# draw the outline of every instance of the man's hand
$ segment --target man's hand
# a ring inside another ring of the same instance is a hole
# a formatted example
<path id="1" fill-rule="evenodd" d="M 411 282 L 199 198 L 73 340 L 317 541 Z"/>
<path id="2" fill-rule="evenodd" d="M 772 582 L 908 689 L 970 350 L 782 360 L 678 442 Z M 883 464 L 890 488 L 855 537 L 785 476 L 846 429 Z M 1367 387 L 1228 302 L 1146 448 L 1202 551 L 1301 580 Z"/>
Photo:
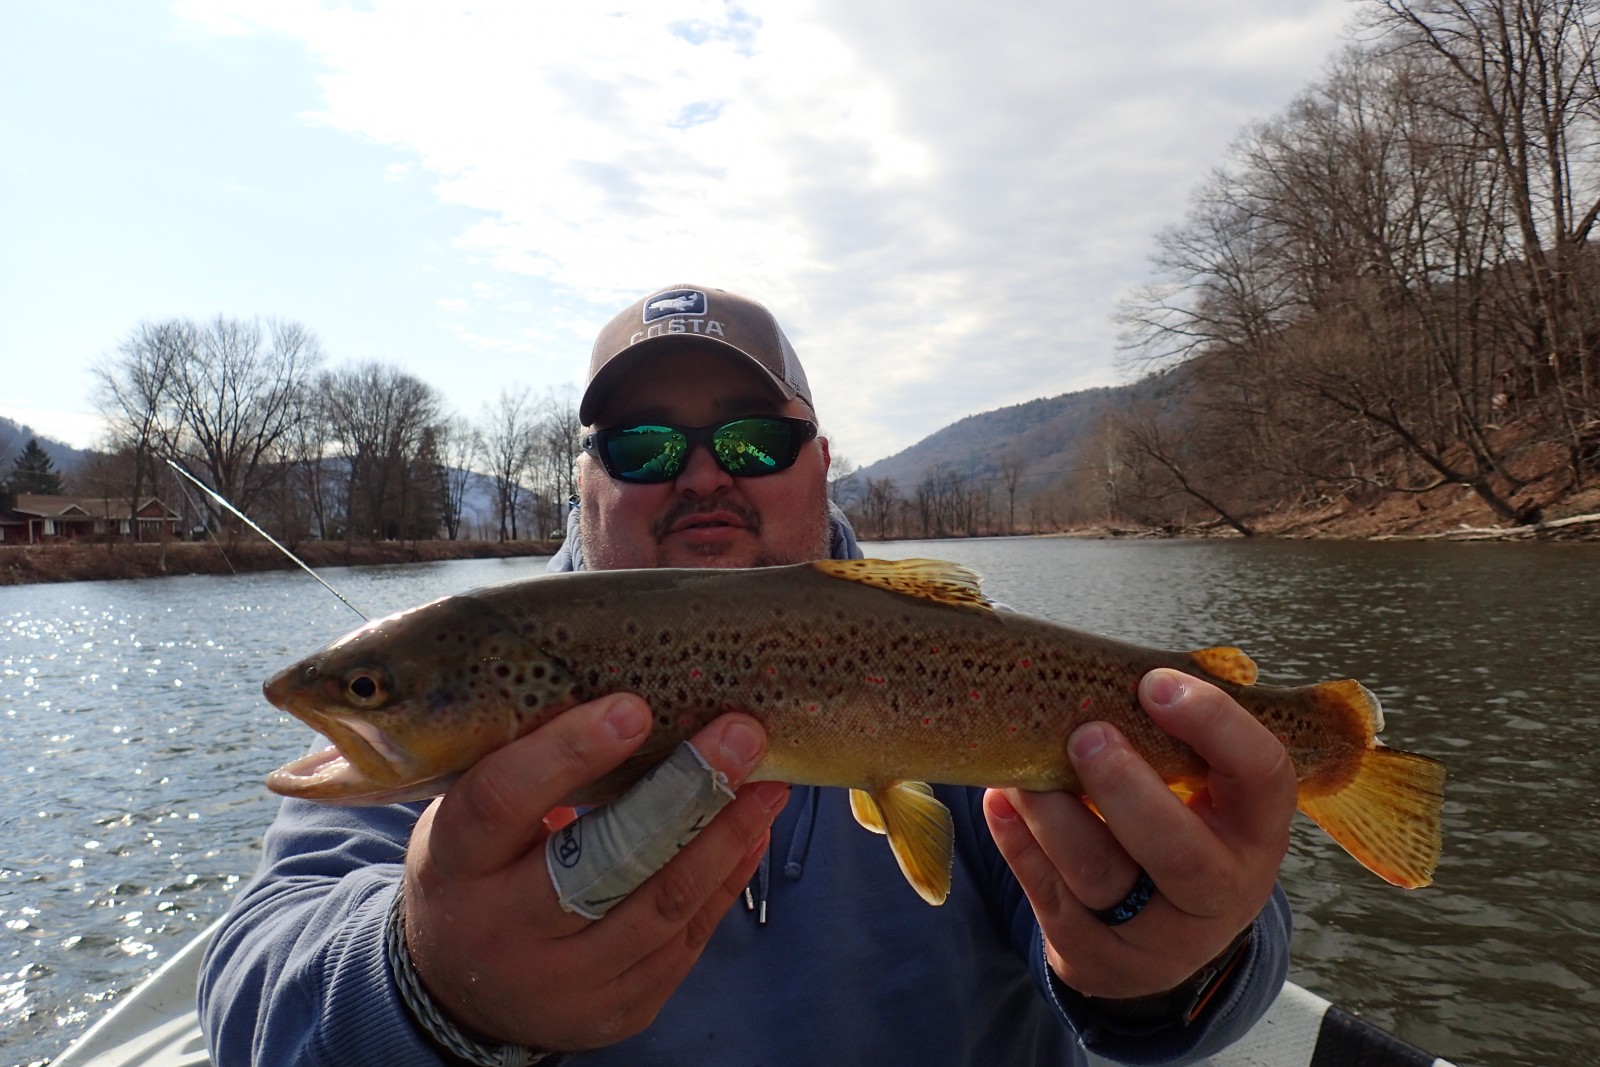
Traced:
<path id="1" fill-rule="evenodd" d="M 1065 984 L 1085 995 L 1110 998 L 1143 997 L 1175 988 L 1223 951 L 1266 905 L 1287 846 L 1297 784 L 1293 766 L 1279 740 L 1215 685 L 1162 668 L 1141 679 L 1141 704 L 1161 728 L 1192 747 L 1209 766 L 1205 787 L 1184 804 L 1116 729 L 1102 722 L 1083 725 L 1068 738 L 1069 758 L 1104 822 L 1073 794 L 991 790 L 985 797 L 985 814 L 996 843 L 1015 872 L 1041 923 L 1051 966 Z M 1143 911 L 1121 926 L 1108 926 L 1090 914 L 1119 904 L 1134 886 L 1142 867 L 1158 890 Z"/>
<path id="2" fill-rule="evenodd" d="M 682 851 L 601 920 L 591 921 L 561 909 L 545 864 L 546 817 L 570 794 L 617 766 L 643 742 L 651 726 L 650 709 L 635 695 L 616 695 L 573 709 L 542 728 L 483 759 L 419 819 L 408 848 L 404 887 L 406 942 L 415 967 L 435 1002 L 464 1028 L 489 1041 L 556 1050 L 603 1047 L 647 1027 L 699 957 L 714 929 L 757 869 L 772 823 L 788 797 L 786 785 L 759 782 L 745 789 Z M 739 786 L 765 752 L 765 735 L 754 718 L 725 714 L 702 730 L 692 742 L 710 764 Z"/>

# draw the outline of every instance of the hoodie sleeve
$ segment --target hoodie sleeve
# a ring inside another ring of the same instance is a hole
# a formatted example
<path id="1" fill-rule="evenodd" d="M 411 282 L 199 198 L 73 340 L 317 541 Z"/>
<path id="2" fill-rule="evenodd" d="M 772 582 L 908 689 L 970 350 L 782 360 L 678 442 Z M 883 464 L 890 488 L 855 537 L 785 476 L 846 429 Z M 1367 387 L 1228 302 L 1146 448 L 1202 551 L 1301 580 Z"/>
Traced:
<path id="1" fill-rule="evenodd" d="M 390 975 L 385 952 L 387 915 L 400 882 L 405 844 L 421 808 L 413 804 L 351 809 L 286 799 L 265 838 L 263 861 L 255 877 L 237 898 L 201 964 L 198 1011 L 216 1067 L 270 1064 L 286 1067 L 383 1063 L 387 1067 L 441 1067 L 448 1062 L 413 1022 Z"/>
<path id="2" fill-rule="evenodd" d="M 989 896 L 1017 951 L 1027 963 L 1037 988 L 1061 1021 L 1076 1034 L 1084 1047 L 1102 1057 L 1120 1063 L 1147 1065 L 1179 1065 L 1212 1055 L 1238 1040 L 1268 1011 L 1287 977 L 1292 914 L 1282 886 L 1275 886 L 1270 900 L 1255 920 L 1242 957 L 1197 1020 L 1186 1026 L 1174 1023 L 1137 1034 L 1118 1033 L 1116 1022 L 1101 1015 L 1089 1000 L 1061 982 L 1047 963 L 1042 930 L 1023 891 L 989 835 L 981 810 L 983 790 L 968 790 L 967 821 L 970 838 L 965 847 L 977 850 L 987 876 Z"/>

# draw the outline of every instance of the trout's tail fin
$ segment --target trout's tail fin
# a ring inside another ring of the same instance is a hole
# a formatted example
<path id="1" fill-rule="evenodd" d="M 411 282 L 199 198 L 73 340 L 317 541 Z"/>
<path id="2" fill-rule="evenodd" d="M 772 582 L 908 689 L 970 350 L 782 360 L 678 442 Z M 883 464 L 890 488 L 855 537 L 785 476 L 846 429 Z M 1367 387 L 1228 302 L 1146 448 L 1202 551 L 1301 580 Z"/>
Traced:
<path id="1" fill-rule="evenodd" d="M 1443 799 L 1444 765 L 1430 758 L 1379 746 L 1363 751 L 1355 778 L 1335 793 L 1301 798 L 1298 807 L 1364 866 L 1391 883 L 1408 889 L 1430 885 L 1441 849 L 1440 821 Z"/>

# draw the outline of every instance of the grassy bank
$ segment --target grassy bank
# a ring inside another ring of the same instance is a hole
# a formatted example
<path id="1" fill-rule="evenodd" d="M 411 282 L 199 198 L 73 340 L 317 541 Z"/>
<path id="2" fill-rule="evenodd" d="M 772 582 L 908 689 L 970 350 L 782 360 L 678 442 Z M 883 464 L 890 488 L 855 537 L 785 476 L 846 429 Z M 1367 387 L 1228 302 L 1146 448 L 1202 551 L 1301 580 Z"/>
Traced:
<path id="1" fill-rule="evenodd" d="M 214 574 L 292 568 L 294 564 L 268 543 L 254 538 L 230 546 L 211 543 L 121 544 L 56 544 L 29 546 L 0 546 L 0 585 L 150 577 L 189 574 Z M 311 568 L 411 563 L 447 560 L 551 555 L 559 546 L 559 541 L 410 541 L 369 543 L 306 542 L 290 546 Z"/>

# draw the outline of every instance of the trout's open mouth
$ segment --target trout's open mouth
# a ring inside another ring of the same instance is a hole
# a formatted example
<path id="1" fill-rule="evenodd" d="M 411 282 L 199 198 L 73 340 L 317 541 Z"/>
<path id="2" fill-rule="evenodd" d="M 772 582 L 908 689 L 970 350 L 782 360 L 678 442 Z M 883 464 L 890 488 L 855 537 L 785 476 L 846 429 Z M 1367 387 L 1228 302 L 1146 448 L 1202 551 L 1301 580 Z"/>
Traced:
<path id="1" fill-rule="evenodd" d="M 376 804 L 420 799 L 440 794 L 457 775 L 427 775 L 419 769 L 413 756 L 393 742 L 382 730 L 365 721 L 327 713 L 296 709 L 295 714 L 332 741 L 334 745 L 289 762 L 271 773 L 266 781 L 269 789 L 282 795 L 337 804 Z"/>

